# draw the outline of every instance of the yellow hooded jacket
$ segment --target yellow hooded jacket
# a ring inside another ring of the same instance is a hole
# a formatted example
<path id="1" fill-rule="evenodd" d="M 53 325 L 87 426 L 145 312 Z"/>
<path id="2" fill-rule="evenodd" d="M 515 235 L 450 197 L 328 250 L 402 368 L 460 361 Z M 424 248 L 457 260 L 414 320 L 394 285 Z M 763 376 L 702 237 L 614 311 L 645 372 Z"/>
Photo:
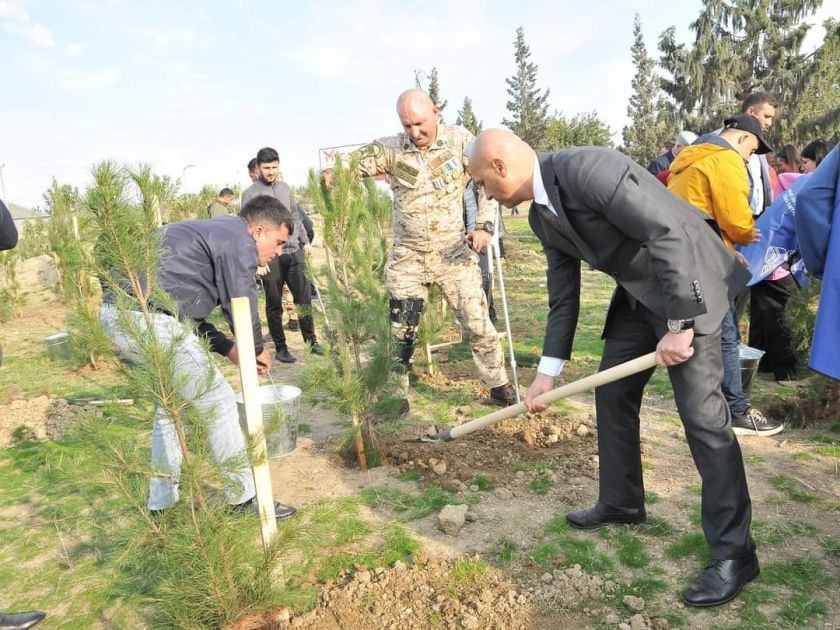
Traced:
<path id="1" fill-rule="evenodd" d="M 733 148 L 717 144 L 705 143 L 688 146 L 682 149 L 671 165 L 667 185 L 671 192 L 708 214 L 717 222 L 728 248 L 734 249 L 733 243 L 744 245 L 751 243 L 755 236 L 755 224 L 749 202 L 749 183 L 744 160 Z"/>

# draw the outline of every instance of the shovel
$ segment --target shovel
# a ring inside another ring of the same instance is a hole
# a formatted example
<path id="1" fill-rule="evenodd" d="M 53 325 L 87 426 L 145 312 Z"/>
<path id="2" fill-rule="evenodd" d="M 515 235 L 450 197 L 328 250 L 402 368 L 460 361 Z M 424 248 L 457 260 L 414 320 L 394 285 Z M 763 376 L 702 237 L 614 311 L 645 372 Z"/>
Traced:
<path id="1" fill-rule="evenodd" d="M 535 398 L 534 402 L 546 404 L 605 385 L 640 372 L 655 367 L 655 351 L 648 354 L 586 377 L 544 393 Z M 420 437 L 418 441 L 432 443 L 451 441 L 491 425 L 501 420 L 512 418 L 526 411 L 525 404 L 521 402 L 500 410 L 432 435 L 427 434 Z"/>

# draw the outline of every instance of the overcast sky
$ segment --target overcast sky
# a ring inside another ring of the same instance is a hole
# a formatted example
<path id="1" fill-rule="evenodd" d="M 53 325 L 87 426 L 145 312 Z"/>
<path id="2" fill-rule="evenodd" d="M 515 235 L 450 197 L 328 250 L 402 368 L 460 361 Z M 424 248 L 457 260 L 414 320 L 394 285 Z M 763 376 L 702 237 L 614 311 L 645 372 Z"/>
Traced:
<path id="1" fill-rule="evenodd" d="M 619 141 L 634 71 L 630 56 L 634 10 L 640 13 L 648 47 L 655 56 L 658 34 L 674 24 L 682 41 L 690 37 L 688 26 L 700 10 L 700 0 L 664 3 L 652 0 L 587 2 L 562 0 L 417 3 L 397 0 L 354 0 L 339 2 L 236 1 L 0 0 L 0 77 L 4 97 L 0 103 L 0 157 L 7 201 L 39 206 L 52 177 L 83 188 L 91 165 L 105 158 L 152 163 L 157 171 L 183 180 L 183 190 L 194 193 L 205 183 L 217 186 L 248 182 L 245 165 L 262 145 L 278 149 L 287 182 L 303 184 L 309 168 L 318 166 L 318 148 L 365 142 L 400 130 L 394 107 L 399 92 L 413 86 L 415 71 L 438 67 L 446 119 L 452 123 L 466 95 L 485 127 L 498 126 L 506 115 L 506 78 L 514 72 L 513 43 L 516 28 L 521 25 L 539 71 L 539 85 L 551 89 L 551 107 L 569 115 L 596 110 Z M 827 0 L 813 22 L 840 11 L 840 0 Z M 824 36 L 818 24 L 805 44 L 811 50 Z"/>

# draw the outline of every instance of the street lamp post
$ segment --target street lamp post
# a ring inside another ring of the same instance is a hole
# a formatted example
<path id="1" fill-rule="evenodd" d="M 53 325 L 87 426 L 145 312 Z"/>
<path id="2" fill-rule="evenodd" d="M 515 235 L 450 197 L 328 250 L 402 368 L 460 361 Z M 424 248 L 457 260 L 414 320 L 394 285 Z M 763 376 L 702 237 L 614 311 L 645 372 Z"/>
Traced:
<path id="1" fill-rule="evenodd" d="M 186 171 L 191 168 L 195 168 L 197 166 L 193 164 L 189 164 L 185 166 L 184 166 L 182 170 L 182 174 L 181 183 L 184 187 L 185 189 L 185 185 Z"/>

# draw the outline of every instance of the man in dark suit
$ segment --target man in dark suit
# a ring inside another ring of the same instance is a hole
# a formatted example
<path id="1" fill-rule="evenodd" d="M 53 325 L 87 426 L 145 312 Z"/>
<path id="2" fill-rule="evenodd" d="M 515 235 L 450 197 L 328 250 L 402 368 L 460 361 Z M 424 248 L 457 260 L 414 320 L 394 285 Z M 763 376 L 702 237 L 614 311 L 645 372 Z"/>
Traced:
<path id="1" fill-rule="evenodd" d="M 541 363 L 524 402 L 531 412 L 545 409 L 533 399 L 554 387 L 554 380 L 570 356 L 579 312 L 581 259 L 615 278 L 618 285 L 611 301 L 604 330 L 605 344 L 601 370 L 655 350 L 658 364 L 667 367 L 691 452 L 702 479 L 702 523 L 713 561 L 681 596 L 688 605 L 713 606 L 730 600 L 760 572 L 750 532 L 751 509 L 741 452 L 732 428 L 728 408 L 722 393 L 721 324 L 729 303 L 748 280 L 750 275 L 727 248 L 705 214 L 671 194 L 649 172 L 615 150 L 587 146 L 539 156 L 510 131 L 488 129 L 475 140 L 469 171 L 490 197 L 509 207 L 533 199 L 528 222 L 543 244 L 548 264 L 549 313 Z M 646 519 L 639 436 L 639 415 L 644 387 L 652 374 L 652 369 L 596 389 L 600 466 L 599 502 L 592 508 L 567 514 L 567 521 L 578 529 L 594 529 L 613 523 L 641 523 Z"/>

